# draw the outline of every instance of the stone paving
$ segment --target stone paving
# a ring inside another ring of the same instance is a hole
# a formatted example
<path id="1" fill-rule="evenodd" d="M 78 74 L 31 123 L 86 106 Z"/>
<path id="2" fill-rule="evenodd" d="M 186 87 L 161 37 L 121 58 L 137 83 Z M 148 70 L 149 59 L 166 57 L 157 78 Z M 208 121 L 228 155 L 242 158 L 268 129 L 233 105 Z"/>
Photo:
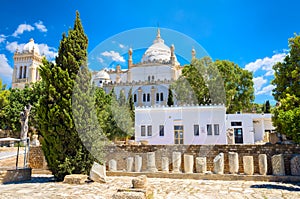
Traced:
<path id="1" fill-rule="evenodd" d="M 189 199 L 222 198 L 239 199 L 243 198 L 268 199 L 286 198 L 287 199 L 300 198 L 300 182 L 296 184 L 254 181 L 224 181 L 202 180 L 167 179 L 165 178 L 148 178 L 148 184 L 154 188 L 154 199 Z M 53 179 L 51 175 L 40 175 L 34 174 L 31 181 L 22 183 L 4 184 L 0 184 L 0 198 L 10 199 L 21 198 L 19 199 L 44 198 L 85 198 L 106 199 L 111 198 L 118 188 L 128 188 L 131 184 L 132 177 L 107 177 L 107 184 L 95 183 L 88 183 L 81 185 L 72 185 L 59 182 L 53 182 Z"/>

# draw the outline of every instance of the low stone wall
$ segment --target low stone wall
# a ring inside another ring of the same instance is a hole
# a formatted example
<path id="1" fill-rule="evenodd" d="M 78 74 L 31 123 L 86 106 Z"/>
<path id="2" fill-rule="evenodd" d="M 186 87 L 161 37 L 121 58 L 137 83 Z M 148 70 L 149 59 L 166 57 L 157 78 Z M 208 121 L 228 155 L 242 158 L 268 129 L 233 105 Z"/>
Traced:
<path id="1" fill-rule="evenodd" d="M 181 152 L 182 158 L 181 168 L 183 171 L 183 155 L 185 154 L 194 155 L 194 163 L 196 163 L 196 157 L 207 157 L 207 171 L 213 171 L 213 161 L 216 156 L 220 153 L 224 153 L 224 173 L 229 173 L 229 169 L 228 152 L 234 152 L 238 153 L 239 157 L 239 173 L 244 173 L 243 162 L 243 156 L 253 156 L 254 166 L 254 173 L 259 173 L 259 169 L 258 158 L 259 154 L 266 154 L 267 156 L 268 170 L 267 174 L 272 174 L 271 156 L 279 154 L 283 154 L 284 158 L 285 172 L 286 175 L 291 175 L 290 162 L 291 158 L 296 154 L 300 154 L 300 145 L 284 144 L 276 144 L 272 145 L 271 144 L 267 145 L 160 145 L 132 146 L 127 145 L 121 146 L 108 146 L 105 148 L 106 156 L 105 154 L 106 165 L 108 165 L 109 160 L 113 159 L 117 161 L 117 170 L 126 170 L 127 161 L 127 157 L 133 157 L 136 155 L 140 155 L 142 158 L 142 171 L 146 171 L 147 161 L 147 152 L 155 152 L 155 160 L 157 169 L 161 171 L 161 161 L 163 156 L 169 157 L 170 168 L 168 169 L 172 170 L 172 152 Z M 194 165 L 194 169 L 197 167 Z"/>
<path id="2" fill-rule="evenodd" d="M 35 169 L 48 169 L 44 154 L 42 148 L 39 146 L 32 146 L 31 148 L 30 146 L 29 161 L 30 168 Z"/>
<path id="3" fill-rule="evenodd" d="M 32 171 L 31 168 L 25 168 L 23 169 L 18 169 L 4 170 L 0 170 L 0 183 L 4 183 L 17 182 L 31 180 L 31 175 Z"/>
<path id="4" fill-rule="evenodd" d="M 254 173 L 258 175 L 259 169 L 258 158 L 259 154 L 266 154 L 267 158 L 268 170 L 267 174 L 272 175 L 272 171 L 271 156 L 279 154 L 283 154 L 284 159 L 285 173 L 287 175 L 291 175 L 290 161 L 293 156 L 300 153 L 300 145 L 290 144 L 270 144 L 268 145 L 148 145 L 142 146 L 128 145 L 118 146 L 114 145 L 106 146 L 104 150 L 105 152 L 105 159 L 107 168 L 108 170 L 108 162 L 113 159 L 117 161 L 117 170 L 119 171 L 126 170 L 128 157 L 133 157 L 136 155 L 142 156 L 142 167 L 141 171 L 143 172 L 147 170 L 147 152 L 155 152 L 155 161 L 157 169 L 160 171 L 162 170 L 161 166 L 162 158 L 163 156 L 168 157 L 170 165 L 169 166 L 170 171 L 172 171 L 172 152 L 181 152 L 182 156 L 181 170 L 183 170 L 184 162 L 183 154 L 194 155 L 194 172 L 196 172 L 196 157 L 206 157 L 208 171 L 213 171 L 214 164 L 213 161 L 216 156 L 220 153 L 224 153 L 224 174 L 229 173 L 229 169 L 228 152 L 234 152 L 238 153 L 239 158 L 239 173 L 244 173 L 243 160 L 243 156 L 253 156 Z M 31 147 L 30 152 L 30 157 L 29 161 L 31 168 L 38 169 L 47 169 L 46 162 L 41 147 Z"/>

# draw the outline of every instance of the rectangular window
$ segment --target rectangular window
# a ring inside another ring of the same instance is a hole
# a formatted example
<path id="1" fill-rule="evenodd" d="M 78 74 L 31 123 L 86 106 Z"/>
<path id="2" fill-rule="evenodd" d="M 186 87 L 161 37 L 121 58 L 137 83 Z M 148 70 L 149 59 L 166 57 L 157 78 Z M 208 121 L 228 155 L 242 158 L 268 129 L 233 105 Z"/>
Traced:
<path id="1" fill-rule="evenodd" d="M 219 135 L 219 124 L 214 124 L 214 135 Z"/>
<path id="2" fill-rule="evenodd" d="M 211 124 L 207 124 L 207 135 L 212 135 L 212 125 Z"/>
<path id="3" fill-rule="evenodd" d="M 143 124 L 141 127 L 141 136 L 146 136 L 145 127 Z"/>
<path id="4" fill-rule="evenodd" d="M 194 125 L 194 136 L 199 136 L 199 125 Z"/>
<path id="5" fill-rule="evenodd" d="M 150 94 L 148 92 L 147 97 L 147 102 L 151 101 L 150 100 Z"/>
<path id="6" fill-rule="evenodd" d="M 159 125 L 159 136 L 164 136 L 164 125 Z"/>
<path id="7" fill-rule="evenodd" d="M 232 123 L 231 121 L 231 126 L 242 126 L 242 122 L 233 121 Z"/>
<path id="8" fill-rule="evenodd" d="M 146 100 L 146 94 L 144 92 L 143 97 L 143 102 L 147 101 Z"/>
<path id="9" fill-rule="evenodd" d="M 134 94 L 134 102 L 137 102 L 137 96 L 138 95 Z"/>
<path id="10" fill-rule="evenodd" d="M 147 136 L 152 136 L 152 126 L 147 126 Z"/>
<path id="11" fill-rule="evenodd" d="M 164 101 L 164 98 L 163 93 L 160 93 L 160 101 Z"/>
<path id="12" fill-rule="evenodd" d="M 159 93 L 156 93 L 156 101 L 159 101 Z"/>
<path id="13" fill-rule="evenodd" d="M 177 144 L 184 144 L 184 140 L 183 135 L 184 131 L 183 130 L 183 126 L 181 125 L 177 125 L 175 126 L 174 127 L 174 143 Z"/>

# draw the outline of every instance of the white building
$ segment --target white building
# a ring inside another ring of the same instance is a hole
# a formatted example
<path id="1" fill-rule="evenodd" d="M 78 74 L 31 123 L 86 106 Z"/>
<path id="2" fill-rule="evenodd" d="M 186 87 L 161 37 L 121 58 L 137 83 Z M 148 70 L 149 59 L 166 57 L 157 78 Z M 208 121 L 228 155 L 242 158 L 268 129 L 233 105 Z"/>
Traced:
<path id="1" fill-rule="evenodd" d="M 115 94 L 119 97 L 120 92 L 124 92 L 126 99 L 130 89 L 132 89 L 132 93 L 135 106 L 145 106 L 166 105 L 169 85 L 174 81 L 178 79 L 183 68 L 177 60 L 175 53 L 175 48 L 172 44 L 169 48 L 164 42 L 160 35 L 160 31 L 158 28 L 156 37 L 153 42 L 153 43 L 145 52 L 140 63 L 134 64 L 132 58 L 133 51 L 129 48 L 128 55 L 128 69 L 121 69 L 120 65 L 117 66 L 115 70 L 109 70 L 105 69 L 93 73 L 93 80 L 96 85 L 103 88 L 108 94 L 114 87 Z M 192 50 L 192 57 L 195 57 L 195 50 Z"/>
<path id="2" fill-rule="evenodd" d="M 228 144 L 227 130 L 232 129 L 234 133 L 233 138 L 236 144 L 253 144 L 259 142 L 268 142 L 268 134 L 276 129 L 272 126 L 271 114 L 227 114 L 224 105 L 208 105 L 206 106 L 195 106 L 173 107 L 165 107 L 161 106 L 157 107 L 137 107 L 135 111 L 135 141 L 139 142 L 144 141 L 148 141 L 149 144 L 156 145 L 181 144 L 188 145 L 219 144 Z"/>
<path id="3" fill-rule="evenodd" d="M 226 125 L 225 119 L 226 114 L 224 105 L 212 105 L 210 106 L 196 106 L 174 107 L 137 107 L 135 111 L 135 140 L 138 142 L 145 140 L 150 144 L 156 145 L 173 144 L 182 144 L 186 145 L 199 144 L 226 144 Z"/>
<path id="4" fill-rule="evenodd" d="M 227 114 L 226 119 L 226 129 L 233 129 L 234 133 L 234 135 L 235 143 L 240 144 L 251 144 L 264 141 L 268 143 L 269 137 L 268 139 L 269 133 L 270 133 L 275 131 L 275 127 L 273 126 L 271 118 L 273 116 L 270 114 Z"/>
<path id="5" fill-rule="evenodd" d="M 39 67 L 42 63 L 42 58 L 43 58 L 40 54 L 37 44 L 35 44 L 33 39 L 31 39 L 28 43 L 24 45 L 23 49 L 17 49 L 15 53 L 14 54 L 14 65 L 12 79 L 12 88 L 17 88 L 22 89 L 24 88 L 26 84 L 33 83 L 37 81 L 39 81 L 40 78 L 38 69 Z"/>

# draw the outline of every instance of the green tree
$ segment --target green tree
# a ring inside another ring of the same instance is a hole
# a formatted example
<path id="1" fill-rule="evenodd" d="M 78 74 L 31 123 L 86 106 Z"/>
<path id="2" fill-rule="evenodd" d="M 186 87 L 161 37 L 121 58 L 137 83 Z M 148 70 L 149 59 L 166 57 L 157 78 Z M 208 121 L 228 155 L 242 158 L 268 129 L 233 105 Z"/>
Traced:
<path id="1" fill-rule="evenodd" d="M 168 93 L 168 97 L 167 104 L 169 107 L 173 105 L 174 105 L 173 96 L 173 94 L 171 89 L 169 86 Z"/>
<path id="2" fill-rule="evenodd" d="M 6 85 L 3 85 L 2 83 L 2 79 L 0 79 L 0 129 L 6 129 L 5 121 L 7 117 L 6 116 L 6 111 L 5 111 L 9 105 L 9 99 L 10 91 L 8 90 L 6 90 Z"/>
<path id="3" fill-rule="evenodd" d="M 279 106 L 275 107 L 273 114 L 272 120 L 278 132 L 286 135 L 291 138 L 296 142 L 300 142 L 300 125 L 299 121 L 300 117 L 300 61 L 300 35 L 296 35 L 288 40 L 290 52 L 285 58 L 283 62 L 280 62 L 274 65 L 273 68 L 275 72 L 274 79 L 272 83 L 275 87 L 273 91 L 273 95 L 275 99 L 279 102 Z"/>
<path id="4" fill-rule="evenodd" d="M 42 146 L 49 168 L 58 181 L 63 180 L 65 175 L 73 173 L 88 173 L 92 165 L 93 159 L 88 149 L 85 148 L 79 135 L 83 127 L 77 131 L 72 110 L 72 96 L 76 78 L 82 67 L 85 71 L 87 60 L 87 53 L 88 39 L 84 32 L 78 12 L 77 11 L 73 29 L 68 30 L 68 36 L 64 33 L 61 40 L 55 64 L 51 63 L 44 59 L 41 67 L 40 72 L 44 86 L 41 97 L 39 101 L 37 113 L 39 120 L 39 128 L 43 138 Z M 88 101 L 88 107 L 77 107 L 88 111 L 92 103 Z M 83 95 L 78 98 L 83 100 L 82 97 L 89 98 Z M 94 132 L 94 126 L 92 126 L 90 131 Z M 83 75 L 88 73 L 81 70 Z M 82 113 L 80 109 L 77 113 Z"/>
<path id="5" fill-rule="evenodd" d="M 238 65 L 226 60 L 218 60 L 214 62 L 209 57 L 205 57 L 201 59 L 193 59 L 189 65 L 185 66 L 182 72 L 183 75 L 170 87 L 175 91 L 175 96 L 180 105 L 185 103 L 194 104 L 208 104 L 210 103 L 217 104 L 221 103 L 226 104 L 227 113 L 233 113 L 251 108 L 254 98 L 254 91 L 252 77 L 253 79 L 253 74 L 239 67 Z"/>
<path id="6" fill-rule="evenodd" d="M 130 112 L 130 115 L 133 122 L 134 124 L 135 118 L 135 109 L 132 93 L 132 89 L 131 87 L 128 93 L 128 99 L 127 97 L 128 101 L 128 104 Z"/>

